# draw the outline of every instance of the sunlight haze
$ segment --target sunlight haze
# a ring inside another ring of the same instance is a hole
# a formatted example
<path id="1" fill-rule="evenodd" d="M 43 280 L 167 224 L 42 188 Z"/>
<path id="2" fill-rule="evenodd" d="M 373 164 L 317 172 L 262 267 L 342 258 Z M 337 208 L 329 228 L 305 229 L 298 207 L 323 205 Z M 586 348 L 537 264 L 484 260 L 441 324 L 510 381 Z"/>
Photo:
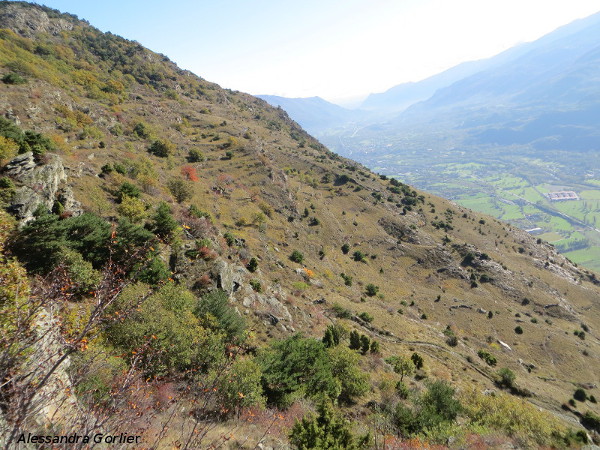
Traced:
<path id="1" fill-rule="evenodd" d="M 596 0 L 549 1 L 545 0 L 454 0 L 381 0 L 367 1 L 349 0 L 292 2 L 225 0 L 217 2 L 176 0 L 168 3 L 159 1 L 97 2 L 74 0 L 47 0 L 42 4 L 83 17 L 103 31 L 110 31 L 166 55 L 180 66 L 224 87 L 256 94 L 270 94 L 291 97 L 319 96 L 335 101 L 382 91 L 400 83 L 420 80 L 465 61 L 490 57 L 521 42 L 534 40 L 562 25 L 597 12 L 600 8 Z"/>

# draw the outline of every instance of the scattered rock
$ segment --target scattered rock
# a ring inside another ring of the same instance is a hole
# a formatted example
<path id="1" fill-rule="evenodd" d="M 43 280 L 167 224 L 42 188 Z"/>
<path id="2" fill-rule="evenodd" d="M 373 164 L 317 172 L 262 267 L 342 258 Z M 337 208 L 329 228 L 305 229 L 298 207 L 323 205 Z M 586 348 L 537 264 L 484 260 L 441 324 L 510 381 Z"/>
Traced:
<path id="1" fill-rule="evenodd" d="M 511 347 L 509 345 L 504 342 L 500 340 L 497 340 L 498 343 L 504 348 L 510 351 L 512 351 Z"/>
<path id="2" fill-rule="evenodd" d="M 473 308 L 473 307 L 463 304 L 459 304 L 461 305 L 453 305 L 449 307 L 449 310 L 460 309 L 468 309 L 472 310 Z"/>
<path id="3" fill-rule="evenodd" d="M 247 272 L 247 270 L 240 266 L 234 266 L 229 264 L 223 260 L 219 260 L 214 265 L 213 270 L 216 276 L 218 287 L 223 290 L 229 295 L 231 295 L 239 289 L 244 283 L 244 276 Z"/>

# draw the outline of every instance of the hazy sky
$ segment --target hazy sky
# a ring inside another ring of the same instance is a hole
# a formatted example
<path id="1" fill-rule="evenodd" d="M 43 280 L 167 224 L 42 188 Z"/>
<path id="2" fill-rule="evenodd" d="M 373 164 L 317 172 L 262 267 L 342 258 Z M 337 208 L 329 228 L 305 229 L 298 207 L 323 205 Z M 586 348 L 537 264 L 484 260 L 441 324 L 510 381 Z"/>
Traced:
<path id="1" fill-rule="evenodd" d="M 78 15 L 103 31 L 110 31 L 166 55 L 180 66 L 224 87 L 256 94 L 272 94 L 293 97 L 320 96 L 330 101 L 385 90 L 402 82 L 419 80 L 465 61 L 492 56 L 520 42 L 531 41 L 564 24 L 600 11 L 599 0 L 245 0 L 39 0 L 42 4 Z"/>

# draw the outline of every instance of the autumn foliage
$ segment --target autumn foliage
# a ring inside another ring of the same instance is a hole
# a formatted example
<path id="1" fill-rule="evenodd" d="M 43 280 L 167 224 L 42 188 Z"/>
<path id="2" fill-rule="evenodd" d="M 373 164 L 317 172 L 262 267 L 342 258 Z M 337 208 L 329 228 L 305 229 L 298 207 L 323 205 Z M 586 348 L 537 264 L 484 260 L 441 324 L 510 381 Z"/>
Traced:
<path id="1" fill-rule="evenodd" d="M 197 172 L 195 168 L 189 165 L 188 165 L 181 167 L 181 174 L 188 180 L 193 182 L 197 182 L 199 179 Z"/>

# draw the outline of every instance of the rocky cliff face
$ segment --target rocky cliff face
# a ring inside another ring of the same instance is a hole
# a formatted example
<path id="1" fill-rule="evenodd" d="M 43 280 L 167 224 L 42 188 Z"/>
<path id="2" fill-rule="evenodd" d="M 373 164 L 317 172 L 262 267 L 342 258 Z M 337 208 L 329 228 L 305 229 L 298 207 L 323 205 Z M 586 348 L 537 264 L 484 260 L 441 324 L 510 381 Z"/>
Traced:
<path id="1" fill-rule="evenodd" d="M 73 22 L 69 21 L 62 17 L 50 17 L 47 10 L 43 10 L 40 8 L 23 8 L 19 5 L 8 5 L 0 11 L 0 22 L 3 28 L 9 28 L 17 31 L 21 36 L 32 37 L 39 33 L 47 33 L 53 35 L 58 35 L 61 31 L 72 30 L 74 26 Z"/>
<path id="2" fill-rule="evenodd" d="M 75 200 L 72 190 L 67 184 L 68 178 L 61 158 L 57 155 L 50 154 L 46 155 L 43 162 L 37 161 L 32 153 L 28 152 L 15 158 L 6 165 L 2 174 L 11 178 L 17 186 L 16 193 L 8 207 L 9 211 L 23 224 L 33 219 L 35 212 L 40 206 L 51 212 L 54 208 L 59 208 L 71 215 L 78 215 L 82 213 L 81 204 Z"/>

